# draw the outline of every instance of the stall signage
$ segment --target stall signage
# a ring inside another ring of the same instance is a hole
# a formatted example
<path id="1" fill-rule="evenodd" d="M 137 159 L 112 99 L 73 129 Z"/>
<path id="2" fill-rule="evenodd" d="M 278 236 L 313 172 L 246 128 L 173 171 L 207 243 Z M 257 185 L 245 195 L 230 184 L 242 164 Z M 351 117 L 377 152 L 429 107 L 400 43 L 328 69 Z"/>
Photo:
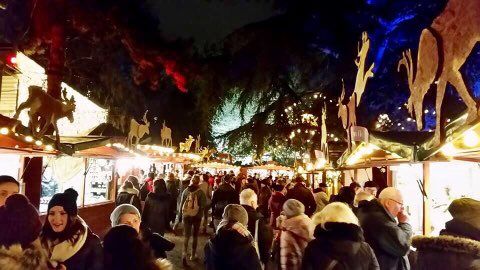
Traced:
<path id="1" fill-rule="evenodd" d="M 351 137 L 352 141 L 361 142 L 367 142 L 368 144 L 369 139 L 369 135 L 368 131 L 365 127 L 357 126 L 352 126 L 351 129 Z"/>

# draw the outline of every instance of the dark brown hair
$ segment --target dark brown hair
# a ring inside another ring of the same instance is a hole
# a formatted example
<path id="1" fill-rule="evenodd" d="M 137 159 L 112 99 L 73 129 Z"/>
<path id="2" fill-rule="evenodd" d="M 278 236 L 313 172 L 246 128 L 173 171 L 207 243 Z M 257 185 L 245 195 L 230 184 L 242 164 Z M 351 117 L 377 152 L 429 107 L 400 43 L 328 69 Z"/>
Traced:
<path id="1" fill-rule="evenodd" d="M 50 241 L 58 240 L 59 242 L 68 241 L 73 245 L 79 240 L 79 237 L 76 237 L 76 235 L 85 233 L 86 228 L 85 227 L 77 216 L 68 216 L 66 228 L 63 231 L 58 233 L 53 230 L 49 221 L 48 220 L 48 213 L 40 235 L 42 243 L 46 246 L 47 240 L 52 240 Z"/>

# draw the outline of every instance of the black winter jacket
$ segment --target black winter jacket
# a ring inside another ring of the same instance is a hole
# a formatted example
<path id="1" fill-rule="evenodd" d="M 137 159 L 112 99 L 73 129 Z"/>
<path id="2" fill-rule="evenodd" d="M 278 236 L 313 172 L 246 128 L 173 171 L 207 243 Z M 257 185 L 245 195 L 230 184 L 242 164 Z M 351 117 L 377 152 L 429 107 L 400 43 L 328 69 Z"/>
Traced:
<path id="1" fill-rule="evenodd" d="M 316 204 L 312 191 L 306 187 L 301 183 L 296 183 L 293 188 L 287 191 L 286 197 L 287 201 L 289 199 L 295 199 L 303 203 L 305 207 L 305 214 L 309 216 L 310 217 L 312 216 L 316 209 Z"/>
<path id="2" fill-rule="evenodd" d="M 221 219 L 223 214 L 224 208 L 229 204 L 239 204 L 239 193 L 229 184 L 223 183 L 213 193 L 211 206 L 212 208 L 212 216 L 217 219 Z"/>
<path id="3" fill-rule="evenodd" d="M 170 195 L 167 193 L 156 193 L 152 192 L 154 193 L 149 193 L 146 199 L 142 216 L 142 222 L 154 232 L 164 235 L 169 221 L 170 199 Z"/>
<path id="4" fill-rule="evenodd" d="M 262 214 L 257 211 L 252 207 L 247 205 L 242 205 L 247 212 L 248 216 L 248 229 L 254 238 L 255 236 L 255 229 L 257 219 L 258 221 L 258 244 L 260 256 L 261 261 L 265 264 L 267 263 L 270 257 L 270 252 L 273 240 L 273 230 L 269 223 L 269 219 L 264 217 Z"/>
<path id="5" fill-rule="evenodd" d="M 251 236 L 245 237 L 233 229 L 229 229 L 229 224 L 220 229 L 215 236 L 206 243 L 205 248 L 205 264 L 207 270 L 261 270 L 261 264 L 253 244 L 253 240 Z"/>
<path id="6" fill-rule="evenodd" d="M 176 244 L 168 240 L 159 234 L 153 232 L 147 227 L 142 224 L 141 227 L 141 237 L 142 241 L 148 245 L 153 251 L 156 258 L 167 258 L 166 250 L 167 251 L 172 251 Z"/>
<path id="7" fill-rule="evenodd" d="M 319 224 L 315 229 L 314 235 L 315 239 L 310 242 L 305 250 L 305 253 L 302 264 L 302 269 L 307 270 L 319 269 L 342 270 L 350 269 L 355 270 L 376 270 L 380 268 L 374 253 L 370 246 L 364 241 L 362 229 L 358 226 L 353 224 L 326 222 L 324 230 Z"/>
<path id="8" fill-rule="evenodd" d="M 137 208 L 140 212 L 142 211 L 141 204 L 139 197 L 139 192 L 138 190 L 134 188 L 130 188 L 124 189 L 125 188 L 120 188 L 115 202 L 116 206 L 123 204 L 131 204 Z"/>
<path id="9" fill-rule="evenodd" d="M 359 205 L 358 211 L 358 215 L 366 242 L 371 246 L 374 251 L 381 269 L 384 270 L 397 270 L 410 269 L 409 261 L 407 256 L 410 249 L 410 242 L 412 235 L 412 231 L 411 226 L 407 223 L 397 223 L 396 219 L 384 208 L 378 200 L 373 200 Z"/>

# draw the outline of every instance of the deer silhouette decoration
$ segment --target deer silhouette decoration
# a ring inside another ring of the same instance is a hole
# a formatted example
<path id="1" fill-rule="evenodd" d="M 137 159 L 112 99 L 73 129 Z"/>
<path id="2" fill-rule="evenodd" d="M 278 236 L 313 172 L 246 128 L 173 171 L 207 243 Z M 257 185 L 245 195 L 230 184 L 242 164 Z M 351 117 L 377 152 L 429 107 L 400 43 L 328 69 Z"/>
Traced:
<path id="1" fill-rule="evenodd" d="M 148 121 L 146 115 L 147 117 L 148 110 L 147 110 L 144 115 L 142 119 L 145 124 L 141 124 L 136 121 L 135 119 L 131 119 L 130 126 L 130 132 L 129 130 L 127 141 L 128 139 L 128 144 L 131 148 L 131 146 L 136 146 L 144 135 L 150 133 L 150 122 Z M 135 139 L 135 144 L 133 144 L 133 143 Z"/>
<path id="2" fill-rule="evenodd" d="M 57 100 L 44 91 L 38 86 L 28 86 L 29 95 L 26 101 L 20 104 L 15 113 L 14 118 L 17 120 L 22 110 L 29 108 L 29 127 L 34 136 L 43 136 L 51 125 L 54 127 L 57 147 L 60 142 L 60 138 L 57 121 L 62 118 L 67 117 L 72 124 L 74 120 L 73 113 L 76 108 L 75 100 L 73 96 L 69 99 L 67 97 L 66 90 L 63 88 L 62 95 L 62 100 Z M 43 121 L 43 126 L 40 125 Z"/>
<path id="3" fill-rule="evenodd" d="M 162 146 L 169 147 L 173 146 L 172 145 L 172 133 L 171 129 L 166 126 L 165 122 L 164 120 L 163 125 L 161 131 L 161 142 Z"/>
<path id="4" fill-rule="evenodd" d="M 347 104 L 343 104 L 345 97 L 345 86 L 342 78 L 342 92 L 340 97 L 338 100 L 338 116 L 341 120 L 344 128 L 347 132 L 348 147 L 351 151 L 351 127 L 356 125 L 356 107 L 360 104 L 361 98 L 365 90 L 366 84 L 369 78 L 373 77 L 373 72 L 374 64 L 373 62 L 367 70 L 365 68 L 367 55 L 370 47 L 370 40 L 367 33 L 363 31 L 361 43 L 358 44 L 358 50 L 357 57 L 354 64 L 357 66 L 357 72 L 354 90 L 352 94 L 348 99 Z"/>
<path id="5" fill-rule="evenodd" d="M 326 104 L 324 102 L 324 105 L 322 109 L 321 121 L 321 151 L 325 153 L 325 155 L 326 157 L 328 153 L 327 134 L 326 118 L 327 118 Z"/>
<path id="6" fill-rule="evenodd" d="M 419 44 L 416 68 L 410 50 L 404 52 L 397 68 L 399 72 L 402 66 L 406 68 L 410 96 L 407 103 L 408 112 L 416 119 L 417 130 L 423 130 L 423 99 L 431 86 L 436 86 L 436 99 L 435 103 L 436 117 L 436 127 L 432 143 L 435 147 L 440 144 L 442 140 L 443 123 L 441 123 L 441 110 L 447 82 L 451 84 L 456 90 L 466 105 L 468 114 L 466 124 L 472 123 L 478 117 L 477 104 L 470 94 L 460 71 L 475 45 L 480 41 L 480 0 L 450 0 L 441 14 L 433 21 L 432 25 L 422 31 Z"/>
<path id="7" fill-rule="evenodd" d="M 183 142 L 179 143 L 179 152 L 184 152 L 182 151 L 189 152 L 192 144 L 195 140 L 190 134 L 189 137 Z"/>
<path id="8" fill-rule="evenodd" d="M 201 146 L 201 137 L 202 136 L 198 135 L 196 140 L 195 143 L 195 152 L 198 153 L 200 152 Z"/>

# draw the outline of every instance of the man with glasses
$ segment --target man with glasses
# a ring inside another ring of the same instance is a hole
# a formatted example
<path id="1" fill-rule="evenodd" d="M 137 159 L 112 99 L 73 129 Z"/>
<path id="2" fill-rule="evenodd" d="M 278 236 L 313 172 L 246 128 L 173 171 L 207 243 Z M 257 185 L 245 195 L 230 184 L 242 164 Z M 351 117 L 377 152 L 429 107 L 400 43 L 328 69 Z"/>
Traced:
<path id="1" fill-rule="evenodd" d="M 403 197 L 399 190 L 392 187 L 388 187 L 381 192 L 378 198 L 369 202 L 360 205 L 358 213 L 359 218 L 366 242 L 371 246 L 375 253 L 381 270 L 406 270 L 410 269 L 409 261 L 407 256 L 410 249 L 410 240 L 412 236 L 412 230 L 410 224 L 408 224 L 408 218 L 404 211 Z"/>

